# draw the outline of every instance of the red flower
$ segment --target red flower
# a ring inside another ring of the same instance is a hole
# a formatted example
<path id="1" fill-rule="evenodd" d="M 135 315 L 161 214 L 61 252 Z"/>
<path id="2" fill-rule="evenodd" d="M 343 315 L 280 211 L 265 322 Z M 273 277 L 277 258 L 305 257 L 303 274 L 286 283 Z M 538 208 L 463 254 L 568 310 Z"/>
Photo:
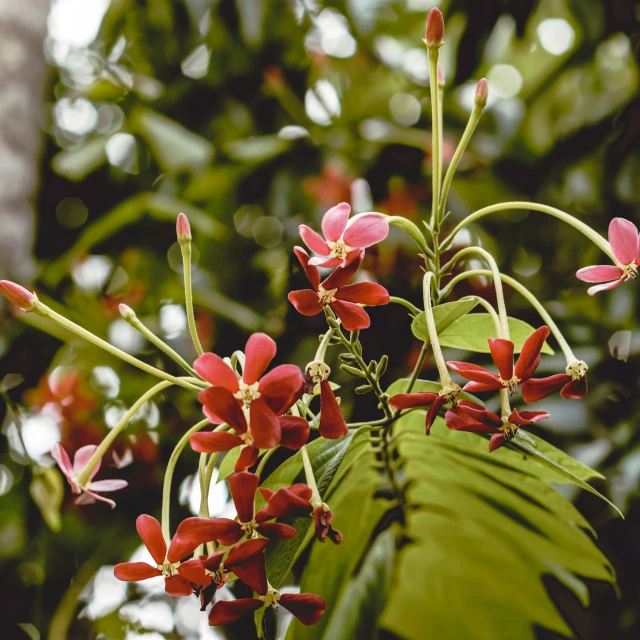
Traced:
<path id="1" fill-rule="evenodd" d="M 456 407 L 447 411 L 445 415 L 445 421 L 448 428 L 454 430 L 492 434 L 489 445 L 489 451 L 493 451 L 512 439 L 520 426 L 529 425 L 549 417 L 549 413 L 542 411 L 525 411 L 519 412 L 513 408 L 508 420 L 504 420 L 494 413 L 474 402 L 462 400 L 458 403 Z"/>
<path id="2" fill-rule="evenodd" d="M 393 407 L 399 409 L 408 409 L 420 407 L 430 407 L 426 415 L 425 424 L 426 435 L 430 435 L 430 430 L 442 406 L 451 400 L 447 395 L 434 392 L 418 392 L 416 393 L 403 393 L 392 396 L 389 400 L 389 404 Z"/>
<path id="3" fill-rule="evenodd" d="M 294 251 L 314 290 L 302 290 L 290 292 L 288 298 L 299 313 L 308 316 L 318 315 L 326 304 L 337 314 L 346 330 L 353 331 L 364 329 L 370 326 L 370 319 L 367 313 L 360 305 L 376 306 L 389 303 L 389 295 L 386 289 L 378 284 L 370 282 L 361 282 L 353 284 L 348 284 L 358 269 L 363 259 L 363 250 L 351 263 L 344 267 L 339 267 L 321 283 L 318 268 L 309 264 L 310 256 L 300 247 L 295 247 Z"/>
<path id="4" fill-rule="evenodd" d="M 313 361 L 307 365 L 306 372 L 304 377 L 308 393 L 313 393 L 313 389 L 316 383 L 320 385 L 320 408 L 319 431 L 321 436 L 328 439 L 338 439 L 348 435 L 348 427 L 344 418 L 339 404 L 329 381 L 330 368 L 323 362 L 317 361 Z"/>
<path id="5" fill-rule="evenodd" d="M 112 479 L 93 481 L 93 477 L 97 474 L 101 466 L 101 460 L 97 463 L 92 472 L 88 483 L 84 485 L 79 485 L 77 476 L 84 469 L 98 447 L 94 445 L 87 445 L 77 450 L 72 463 L 66 451 L 59 443 L 55 443 L 52 449 L 51 454 L 67 479 L 74 493 L 80 495 L 75 500 L 76 504 L 83 505 L 92 504 L 98 501 L 105 502 L 115 509 L 115 501 L 101 496 L 98 492 L 110 492 L 119 490 L 129 486 L 125 480 L 117 479 Z"/>
<path id="6" fill-rule="evenodd" d="M 193 591 L 192 583 L 201 587 L 207 586 L 211 581 L 199 559 L 194 559 L 181 563 L 181 559 L 191 554 L 201 543 L 186 541 L 182 535 L 184 527 L 196 518 L 188 518 L 180 524 L 168 548 L 159 522 L 151 516 L 144 514 L 138 517 L 136 521 L 136 527 L 141 538 L 156 564 L 156 566 L 142 562 L 130 562 L 118 564 L 114 569 L 114 576 L 123 581 L 139 581 L 162 575 L 165 579 L 165 591 L 171 596 L 189 596 Z M 227 526 L 224 522 L 218 521 L 215 537 L 224 535 Z"/>
<path id="7" fill-rule="evenodd" d="M 543 378 L 536 379 L 534 378 L 527 380 L 522 387 L 522 395 L 525 402 L 530 403 L 535 402 L 559 390 L 562 397 L 569 399 L 579 399 L 585 396 L 588 390 L 587 369 L 587 364 L 581 361 L 576 361 L 567 366 L 565 374 L 558 374 Z"/>
<path id="8" fill-rule="evenodd" d="M 492 359 L 499 371 L 499 375 L 491 372 L 480 366 L 466 362 L 450 361 L 446 365 L 466 379 L 471 381 L 464 386 L 464 391 L 475 392 L 493 391 L 507 388 L 513 393 L 518 385 L 530 378 L 538 367 L 540 360 L 540 352 L 550 331 L 546 326 L 542 326 L 533 332 L 525 341 L 520 355 L 514 367 L 514 345 L 513 341 L 497 338 L 488 340 Z"/>
<path id="9" fill-rule="evenodd" d="M 248 339 L 245 350 L 246 358 L 242 377 L 239 381 L 235 371 L 218 356 L 212 353 L 203 354 L 194 362 L 194 367 L 200 376 L 212 385 L 198 394 L 205 414 L 214 423 L 225 422 L 235 430 L 237 435 L 225 432 L 200 433 L 190 436 L 191 446 L 195 451 L 209 453 L 229 450 L 237 446 L 244 447 L 235 467 L 235 471 L 242 471 L 256 463 L 260 449 L 270 449 L 280 445 L 297 450 L 307 441 L 309 428 L 306 420 L 293 416 L 282 416 L 297 400 L 303 392 L 303 380 L 301 370 L 293 365 L 281 365 L 262 375 L 276 353 L 276 343 L 265 334 L 255 333 Z"/>

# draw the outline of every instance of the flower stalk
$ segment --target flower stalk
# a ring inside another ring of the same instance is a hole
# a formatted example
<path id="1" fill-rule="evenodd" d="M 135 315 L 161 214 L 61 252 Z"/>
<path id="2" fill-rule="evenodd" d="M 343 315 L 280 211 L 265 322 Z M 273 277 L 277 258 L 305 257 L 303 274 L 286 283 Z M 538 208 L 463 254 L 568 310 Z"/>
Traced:
<path id="1" fill-rule="evenodd" d="M 189 329 L 193 343 L 198 355 L 203 355 L 203 351 L 197 331 L 194 312 L 192 290 L 192 238 L 189 223 L 187 217 L 182 213 L 178 215 L 177 226 L 177 235 L 181 250 L 183 262 L 183 269 L 186 309 Z"/>

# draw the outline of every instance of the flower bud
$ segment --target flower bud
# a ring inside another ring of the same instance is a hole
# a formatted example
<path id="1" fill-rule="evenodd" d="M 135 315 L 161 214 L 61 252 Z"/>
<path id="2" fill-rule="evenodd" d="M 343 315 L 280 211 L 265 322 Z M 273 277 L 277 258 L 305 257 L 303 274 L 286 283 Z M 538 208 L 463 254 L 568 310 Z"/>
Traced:
<path id="1" fill-rule="evenodd" d="M 134 311 L 127 305 L 123 303 L 119 305 L 119 311 L 121 316 L 126 320 L 130 322 L 136 319 L 137 317 Z"/>
<path id="2" fill-rule="evenodd" d="M 179 213 L 177 220 L 176 227 L 178 242 L 181 244 L 191 242 L 192 239 L 190 225 L 187 216 L 183 213 Z"/>
<path id="3" fill-rule="evenodd" d="M 427 46 L 434 47 L 440 47 L 444 41 L 444 20 L 442 12 L 437 8 L 433 8 L 428 15 L 426 27 L 425 40 Z"/>
<path id="4" fill-rule="evenodd" d="M 475 103 L 479 108 L 484 108 L 487 102 L 488 96 L 488 84 L 486 79 L 482 78 L 478 83 L 476 87 L 475 96 Z"/>
<path id="5" fill-rule="evenodd" d="M 33 310 L 37 302 L 37 298 L 35 295 L 19 285 L 10 281 L 2 280 L 0 283 L 0 291 L 9 301 L 23 310 L 28 312 Z"/>

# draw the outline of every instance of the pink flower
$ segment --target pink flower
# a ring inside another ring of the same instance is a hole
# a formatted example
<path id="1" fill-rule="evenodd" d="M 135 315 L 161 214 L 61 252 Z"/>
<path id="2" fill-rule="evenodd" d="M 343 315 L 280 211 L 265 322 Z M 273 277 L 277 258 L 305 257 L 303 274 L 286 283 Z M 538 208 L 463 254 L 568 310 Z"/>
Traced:
<path id="1" fill-rule="evenodd" d="M 583 281 L 591 283 L 601 283 L 588 289 L 588 294 L 593 295 L 598 292 L 615 288 L 630 278 L 637 278 L 637 270 L 640 263 L 640 238 L 637 227 L 630 221 L 618 217 L 611 221 L 608 232 L 609 242 L 614 255 L 620 265 L 599 265 L 582 268 L 576 274 L 577 278 Z"/>
<path id="2" fill-rule="evenodd" d="M 242 472 L 255 463 L 259 454 L 259 449 L 271 449 L 281 444 L 292 449 L 299 449 L 308 439 L 309 429 L 307 421 L 296 416 L 282 416 L 302 395 L 304 383 L 301 370 L 296 365 L 281 365 L 262 375 L 276 353 L 276 343 L 264 333 L 255 333 L 248 340 L 245 349 L 245 362 L 242 377 L 239 381 L 235 371 L 218 356 L 212 353 L 205 353 L 195 361 L 194 368 L 203 379 L 213 385 L 200 392 L 199 398 L 206 416 L 213 423 L 225 422 L 235 430 L 236 434 L 226 432 L 200 433 L 190 436 L 190 444 L 195 451 L 209 453 L 231 450 L 238 446 L 244 447 L 234 469 Z"/>
<path id="3" fill-rule="evenodd" d="M 357 258 L 361 250 L 379 242 L 387 237 L 389 230 L 388 224 L 384 216 L 374 212 L 358 214 L 349 220 L 351 208 L 347 203 L 343 202 L 330 209 L 325 214 L 321 224 L 325 238 L 322 237 L 306 225 L 299 225 L 300 236 L 310 250 L 322 257 L 311 257 L 309 265 L 330 268 L 340 266 L 345 266 Z"/>
<path id="4" fill-rule="evenodd" d="M 290 292 L 288 298 L 300 314 L 307 316 L 313 316 L 319 314 L 327 304 L 340 319 L 345 329 L 349 331 L 364 329 L 370 326 L 370 318 L 361 305 L 375 306 L 389 303 L 389 295 L 386 289 L 378 284 L 370 282 L 348 283 L 355 274 L 361 264 L 363 251 L 361 250 L 357 258 L 344 267 L 339 267 L 321 283 L 318 269 L 310 264 L 310 257 L 301 247 L 295 247 L 294 251 L 314 290 L 302 290 Z"/>
<path id="5" fill-rule="evenodd" d="M 75 500 L 76 504 L 83 505 L 92 504 L 99 500 L 115 508 L 115 502 L 98 494 L 97 492 L 111 492 L 125 488 L 128 484 L 125 480 L 113 479 L 93 481 L 94 477 L 100 469 L 101 461 L 97 463 L 92 472 L 88 483 L 82 486 L 78 482 L 78 474 L 84 469 L 98 447 L 94 445 L 87 445 L 77 450 L 72 463 L 66 451 L 59 443 L 55 443 L 50 453 L 67 479 L 74 493 L 80 495 Z"/>

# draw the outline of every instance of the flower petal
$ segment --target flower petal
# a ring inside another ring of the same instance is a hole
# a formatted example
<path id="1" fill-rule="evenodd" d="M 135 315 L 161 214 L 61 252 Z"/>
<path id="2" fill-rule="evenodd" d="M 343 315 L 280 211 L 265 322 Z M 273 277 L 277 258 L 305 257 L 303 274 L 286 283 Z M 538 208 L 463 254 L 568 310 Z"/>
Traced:
<path id="1" fill-rule="evenodd" d="M 317 233 L 309 227 L 307 225 L 301 224 L 298 228 L 300 236 L 303 241 L 311 251 L 321 256 L 329 256 L 330 250 L 324 239 Z"/>
<path id="2" fill-rule="evenodd" d="M 86 445 L 77 450 L 75 453 L 73 461 L 73 472 L 76 474 L 80 473 L 86 466 L 97 449 L 97 445 Z M 92 479 L 101 467 L 101 459 L 93 469 L 91 476 Z"/>
<path id="3" fill-rule="evenodd" d="M 550 334 L 549 328 L 545 326 L 541 326 L 532 333 L 525 341 L 515 367 L 515 374 L 521 381 L 531 376 L 535 370 L 533 366 L 539 358 L 541 350 L 547 338 Z"/>
<path id="4" fill-rule="evenodd" d="M 324 214 L 321 225 L 324 236 L 328 241 L 335 242 L 341 238 L 347 226 L 348 220 L 350 214 L 351 208 L 348 203 L 343 202 L 331 208 Z"/>
<path id="5" fill-rule="evenodd" d="M 320 275 L 318 269 L 314 266 L 309 264 L 310 258 L 309 254 L 302 248 L 297 245 L 294 249 L 294 253 L 298 259 L 310 283 L 315 291 L 317 291 L 320 283 Z"/>
<path id="6" fill-rule="evenodd" d="M 70 480 L 73 476 L 73 467 L 69 457 L 66 451 L 58 441 L 52 446 L 51 455 L 54 459 L 65 476 Z"/>
<path id="7" fill-rule="evenodd" d="M 260 551 L 259 555 L 254 555 L 241 563 L 233 564 L 233 571 L 237 577 L 254 591 L 260 595 L 266 595 L 268 588 L 268 583 L 266 569 L 266 563 L 264 553 Z M 268 539 L 257 539 L 254 541 L 269 543 Z M 228 567 L 228 557 L 225 563 L 225 567 Z"/>
<path id="8" fill-rule="evenodd" d="M 521 388 L 523 400 L 527 403 L 533 403 L 548 396 L 562 388 L 566 384 L 571 381 L 571 376 L 564 374 L 558 374 L 547 377 L 535 379 L 530 379 L 523 383 Z"/>
<path id="9" fill-rule="evenodd" d="M 488 384 L 481 383 L 477 382 L 468 382 L 463 386 L 463 390 L 473 394 L 478 393 L 485 392 L 489 392 L 497 390 L 495 382 Z M 498 388 L 503 388 L 502 386 Z"/>
<path id="10" fill-rule="evenodd" d="M 167 554 L 167 544 L 162 533 L 162 528 L 156 519 L 146 514 L 143 514 L 136 519 L 136 528 L 141 539 L 156 564 L 162 564 Z"/>
<path id="11" fill-rule="evenodd" d="M 217 572 L 222 562 L 222 558 L 223 558 L 227 550 L 223 550 L 214 553 L 208 556 L 203 555 L 198 558 L 204 568 L 209 571 L 213 572 Z"/>
<path id="12" fill-rule="evenodd" d="M 332 258 L 312 257 L 309 261 L 309 265 L 321 268 L 332 268 L 345 266 L 347 263 L 345 258 L 331 257 Z"/>
<path id="13" fill-rule="evenodd" d="M 488 340 L 491 356 L 500 374 L 501 379 L 508 382 L 513 376 L 513 372 L 514 364 L 513 360 L 514 356 L 514 343 L 509 340 L 498 338 L 490 338 Z"/>
<path id="14" fill-rule="evenodd" d="M 240 472 L 245 471 L 256 463 L 259 456 L 259 449 L 253 446 L 246 445 L 241 448 L 240 454 L 234 466 L 234 472 Z"/>
<path id="15" fill-rule="evenodd" d="M 339 288 L 345 286 L 353 277 L 355 275 L 361 264 L 364 256 L 364 250 L 352 252 L 358 255 L 344 267 L 338 267 L 320 284 L 324 290 L 330 290 Z"/>
<path id="16" fill-rule="evenodd" d="M 269 544 L 269 540 L 265 538 L 254 538 L 235 545 L 230 551 L 224 563 L 225 567 L 235 571 L 234 566 L 243 563 L 252 558 L 257 556 L 261 556 L 263 552 Z M 264 593 L 259 594 L 264 596 Z"/>
<path id="17" fill-rule="evenodd" d="M 114 567 L 114 576 L 121 581 L 139 581 L 162 575 L 162 572 L 155 567 L 143 562 L 130 562 L 126 563 L 120 563 Z"/>
<path id="18" fill-rule="evenodd" d="M 373 306 L 388 304 L 390 299 L 388 291 L 382 286 L 376 283 L 370 282 L 361 282 L 343 286 L 335 294 L 336 299 L 344 301 Z"/>
<path id="19" fill-rule="evenodd" d="M 92 491 L 103 492 L 110 492 L 120 490 L 125 488 L 128 486 L 128 482 L 124 480 L 120 479 L 104 479 L 106 480 L 94 481 L 87 485 L 87 489 Z"/>
<path id="20" fill-rule="evenodd" d="M 346 245 L 356 248 L 364 248 L 369 247 L 385 239 L 389 232 L 389 226 L 385 217 L 378 213 L 369 212 L 359 214 L 355 216 L 349 221 L 343 238 Z"/>
<path id="21" fill-rule="evenodd" d="M 216 354 L 212 353 L 205 353 L 196 359 L 193 366 L 197 373 L 206 381 L 215 386 L 220 386 L 226 388 L 232 393 L 237 392 L 239 387 L 237 376 L 230 366 L 220 357 Z"/>
<path id="22" fill-rule="evenodd" d="M 190 444 L 193 450 L 200 453 L 215 453 L 230 450 L 238 446 L 243 445 L 243 440 L 236 435 L 226 432 L 208 432 L 192 434 L 189 439 Z"/>
<path id="23" fill-rule="evenodd" d="M 248 523 L 253 520 L 255 499 L 257 488 L 259 484 L 259 478 L 256 474 L 245 472 L 233 474 L 227 477 L 227 481 L 234 504 L 235 505 L 239 521 L 243 523 Z"/>
<path id="24" fill-rule="evenodd" d="M 447 400 L 446 396 L 442 395 L 438 395 L 438 397 L 434 401 L 428 411 L 425 420 L 425 431 L 426 435 L 430 435 L 430 430 L 437 417 L 440 410 L 443 405 L 446 404 Z"/>
<path id="25" fill-rule="evenodd" d="M 243 537 L 244 533 L 240 524 L 233 520 L 226 518 L 204 518 L 190 517 L 181 522 L 177 529 L 167 556 L 170 562 L 174 562 L 189 554 L 183 553 L 183 549 L 190 548 L 192 552 L 201 544 L 215 540 L 224 546 L 228 546 L 237 542 Z"/>
<path id="26" fill-rule="evenodd" d="M 405 409 L 430 406 L 435 401 L 439 394 L 434 392 L 419 392 L 415 393 L 403 393 L 394 395 L 389 399 L 389 403 L 392 407 L 400 409 Z"/>
<path id="27" fill-rule="evenodd" d="M 170 578 L 165 578 L 165 593 L 174 597 L 185 597 L 190 596 L 193 592 L 193 588 L 188 580 L 180 575 L 175 575 Z"/>
<path id="28" fill-rule="evenodd" d="M 302 373 L 299 367 L 295 365 L 280 365 L 272 370 L 260 379 L 259 384 L 259 392 L 270 408 L 278 415 L 289 409 L 293 403 L 300 398 L 304 390 L 304 382 Z"/>
<path id="29" fill-rule="evenodd" d="M 219 600 L 214 604 L 209 613 L 208 619 L 211 626 L 224 625 L 232 623 L 240 619 L 247 614 L 263 607 L 262 601 L 252 598 L 241 598 L 231 601 Z"/>
<path id="30" fill-rule="evenodd" d="M 281 523 L 264 522 L 259 524 L 257 528 L 258 533 L 271 541 L 291 539 L 295 537 L 296 533 L 296 529 L 288 525 Z"/>
<path id="31" fill-rule="evenodd" d="M 254 384 L 264 372 L 276 354 L 276 344 L 274 340 L 264 333 L 254 333 L 249 338 L 245 347 L 245 353 L 246 359 L 242 379 L 248 385 Z"/>
<path id="32" fill-rule="evenodd" d="M 320 404 L 321 402 L 319 430 L 322 437 L 329 439 L 338 439 L 348 435 L 348 428 L 343 416 L 342 411 L 328 380 L 324 380 L 320 382 Z"/>
<path id="33" fill-rule="evenodd" d="M 311 497 L 311 489 L 303 484 L 298 488 L 296 484 L 288 488 L 283 487 L 277 490 L 269 499 L 267 505 L 260 510 L 256 515 L 256 521 L 259 523 L 268 519 L 301 516 L 311 512 L 312 508 L 309 501 Z"/>
<path id="34" fill-rule="evenodd" d="M 576 277 L 580 280 L 585 282 L 594 283 L 608 282 L 612 280 L 618 279 L 624 275 L 623 271 L 620 267 L 612 265 L 596 265 L 582 268 L 576 272 Z"/>
<path id="35" fill-rule="evenodd" d="M 513 409 L 509 417 L 509 421 L 511 424 L 519 426 L 524 425 L 529 425 L 544 419 L 550 417 L 550 413 L 543 411 L 524 411 L 518 412 L 517 409 Z"/>
<path id="36" fill-rule="evenodd" d="M 77 504 L 81 504 L 80 499 L 81 498 L 86 495 L 95 501 L 103 502 L 109 505 L 113 510 L 117 504 L 112 500 L 90 490 L 89 488 L 84 488 L 83 493 L 76 501 Z"/>
<path id="37" fill-rule="evenodd" d="M 354 303 L 335 300 L 329 305 L 340 319 L 344 327 L 348 331 L 355 331 L 368 328 L 370 325 L 370 319 L 366 311 L 361 307 Z"/>
<path id="38" fill-rule="evenodd" d="M 615 288 L 619 286 L 626 281 L 627 277 L 623 277 L 618 280 L 611 282 L 597 285 L 589 288 L 586 292 L 591 296 L 592 296 L 601 291 L 609 290 Z"/>
<path id="39" fill-rule="evenodd" d="M 321 597 L 314 594 L 306 593 L 294 594 L 284 593 L 280 595 L 279 604 L 285 608 L 305 626 L 310 626 L 316 624 L 325 612 L 326 608 L 326 603 Z"/>
<path id="40" fill-rule="evenodd" d="M 319 314 L 323 308 L 317 293 L 308 289 L 306 290 L 299 290 L 293 291 L 288 294 L 288 299 L 298 312 L 306 316 L 313 316 Z"/>
<path id="41" fill-rule="evenodd" d="M 252 401 L 250 407 L 250 430 L 255 446 L 261 449 L 271 449 L 275 447 L 280 443 L 281 435 L 280 426 L 276 416 L 272 410 L 261 397 Z"/>
<path id="42" fill-rule="evenodd" d="M 477 365 L 470 363 L 455 361 L 447 361 L 447 366 L 454 371 L 466 379 L 474 382 L 478 382 L 491 387 L 492 390 L 498 390 L 505 387 L 497 375 Z"/>
<path id="43" fill-rule="evenodd" d="M 489 445 L 489 452 L 492 452 L 502 446 L 506 443 L 506 438 L 505 434 L 501 432 L 494 435 L 490 438 Z"/>
<path id="44" fill-rule="evenodd" d="M 562 389 L 560 393 L 561 397 L 568 399 L 579 399 L 585 396 L 588 390 L 588 383 L 586 375 L 581 378 L 570 380 Z"/>
<path id="45" fill-rule="evenodd" d="M 609 242 L 614 255 L 621 264 L 626 265 L 631 264 L 634 260 L 638 252 L 638 229 L 631 221 L 616 216 L 611 222 L 609 226 L 608 233 Z"/>
<path id="46" fill-rule="evenodd" d="M 280 445 L 290 449 L 297 450 L 307 443 L 310 431 L 308 421 L 303 418 L 298 416 L 285 415 L 278 418 L 281 430 L 281 438 Z"/>
<path id="47" fill-rule="evenodd" d="M 229 390 L 220 386 L 215 387 L 209 387 L 205 389 L 198 394 L 199 401 L 233 428 L 239 433 L 246 433 L 247 426 L 244 414 L 238 401 Z"/>
<path id="48" fill-rule="evenodd" d="M 212 578 L 205 573 L 205 569 L 200 560 L 194 558 L 183 563 L 182 562 L 178 568 L 179 574 L 190 582 L 200 586 L 206 586 L 211 582 Z"/>

